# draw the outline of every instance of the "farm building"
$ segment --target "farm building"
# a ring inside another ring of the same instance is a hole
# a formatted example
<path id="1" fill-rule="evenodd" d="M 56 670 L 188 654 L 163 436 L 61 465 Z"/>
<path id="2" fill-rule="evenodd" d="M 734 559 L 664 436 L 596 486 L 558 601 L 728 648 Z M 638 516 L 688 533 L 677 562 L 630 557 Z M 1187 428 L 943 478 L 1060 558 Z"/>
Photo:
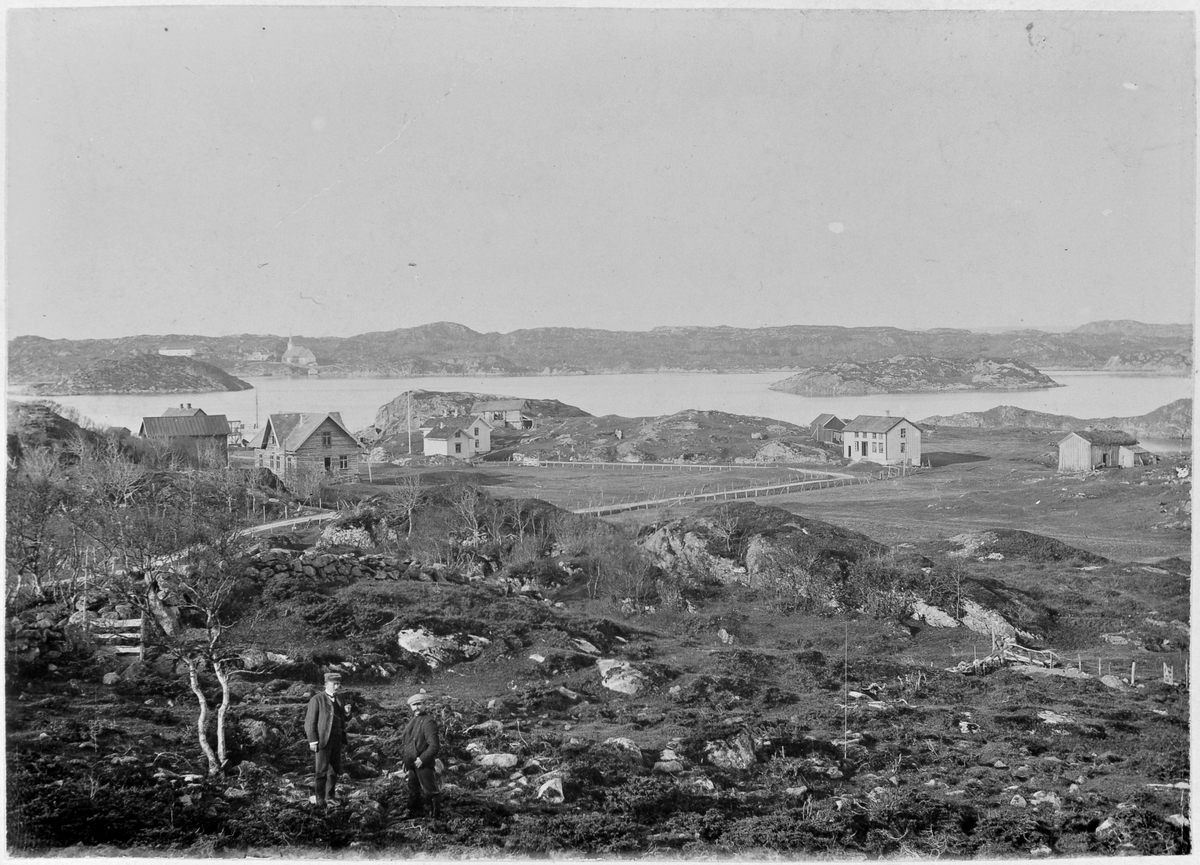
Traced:
<path id="1" fill-rule="evenodd" d="M 1085 430 L 1071 432 L 1058 443 L 1059 455 L 1058 472 L 1089 471 L 1098 468 L 1125 465 L 1134 465 L 1136 438 L 1126 432 L 1118 430 Z M 1122 449 L 1127 450 L 1126 463 L 1122 462 Z"/>
<path id="2" fill-rule="evenodd" d="M 195 348 L 191 346 L 178 345 L 162 346 L 158 350 L 158 354 L 162 356 L 194 357 L 197 354 Z"/>
<path id="3" fill-rule="evenodd" d="M 830 443 L 843 443 L 843 433 L 846 423 L 832 414 L 822 413 L 814 420 L 810 426 L 812 438 L 816 441 Z"/>
<path id="4" fill-rule="evenodd" d="M 302 472 L 323 472 L 337 479 L 353 479 L 357 477 L 357 461 L 362 449 L 360 443 L 345 426 L 338 412 L 314 413 L 270 413 L 264 426 L 249 445 L 256 450 L 255 465 L 267 468 L 285 480 Z"/>
<path id="5" fill-rule="evenodd" d="M 846 424 L 842 432 L 845 457 L 853 461 L 868 461 L 888 465 L 921 464 L 921 428 L 902 417 L 860 415 Z"/>
<path id="6" fill-rule="evenodd" d="M 138 433 L 138 437 L 163 443 L 171 450 L 193 459 L 211 459 L 223 465 L 228 462 L 228 446 L 230 428 L 225 415 L 207 415 L 200 409 L 192 409 L 189 403 L 188 407 L 171 408 L 161 417 L 144 417 Z"/>
<path id="7" fill-rule="evenodd" d="M 533 428 L 533 419 L 525 414 L 526 406 L 525 400 L 517 399 L 508 400 L 480 401 L 473 404 L 470 412 L 471 416 L 482 415 L 496 427 L 523 428 Z"/>
<path id="8" fill-rule="evenodd" d="M 300 346 L 294 345 L 291 337 L 289 336 L 288 346 L 282 356 L 282 362 L 292 365 L 303 366 L 312 366 L 317 363 L 315 355 L 311 350 Z"/>
<path id="9" fill-rule="evenodd" d="M 267 362 L 271 360 L 272 356 L 270 352 L 263 349 L 256 349 L 248 352 L 244 355 L 244 360 L 251 362 Z"/>
<path id="10" fill-rule="evenodd" d="M 190 403 L 186 404 L 181 403 L 178 408 L 174 407 L 170 407 L 163 413 L 162 417 L 183 417 L 206 416 L 206 414 L 201 408 L 193 408 Z"/>
<path id="11" fill-rule="evenodd" d="M 485 417 L 480 416 L 473 418 L 464 418 L 442 419 L 432 424 L 421 428 L 424 438 L 424 454 L 429 455 L 442 455 L 465 459 L 469 459 L 476 454 L 491 451 L 490 436 L 493 426 Z"/>
<path id="12" fill-rule="evenodd" d="M 1139 465 L 1149 465 L 1158 462 L 1159 456 L 1138 445 L 1120 446 L 1118 454 L 1118 462 L 1121 467 L 1133 467 Z"/>

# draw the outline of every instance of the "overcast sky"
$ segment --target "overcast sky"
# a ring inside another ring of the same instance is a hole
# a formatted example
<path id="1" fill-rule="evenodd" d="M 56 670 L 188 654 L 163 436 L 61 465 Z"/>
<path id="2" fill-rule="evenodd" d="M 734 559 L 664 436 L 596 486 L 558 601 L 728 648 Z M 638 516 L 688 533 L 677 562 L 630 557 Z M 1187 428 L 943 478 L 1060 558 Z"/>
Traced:
<path id="1" fill-rule="evenodd" d="M 1184 13 L 668 11 L 445 8 L 128 7 L 124 8 L 13 10 L 8 21 L 7 327 L 9 336 L 110 337 L 144 333 L 348 335 L 449 319 L 483 331 L 549 326 L 643 329 L 664 325 L 1072 326 L 1108 317 L 1189 323 L 1195 289 L 1195 56 L 1192 18 Z"/>

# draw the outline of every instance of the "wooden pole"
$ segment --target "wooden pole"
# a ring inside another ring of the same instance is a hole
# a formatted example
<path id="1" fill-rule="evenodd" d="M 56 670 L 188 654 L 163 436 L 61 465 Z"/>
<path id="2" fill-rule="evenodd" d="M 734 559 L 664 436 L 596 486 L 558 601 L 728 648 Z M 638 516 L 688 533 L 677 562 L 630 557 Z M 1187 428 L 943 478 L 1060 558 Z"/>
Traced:
<path id="1" fill-rule="evenodd" d="M 1130 683 L 1131 687 L 1136 686 L 1136 661 L 1131 661 Z"/>

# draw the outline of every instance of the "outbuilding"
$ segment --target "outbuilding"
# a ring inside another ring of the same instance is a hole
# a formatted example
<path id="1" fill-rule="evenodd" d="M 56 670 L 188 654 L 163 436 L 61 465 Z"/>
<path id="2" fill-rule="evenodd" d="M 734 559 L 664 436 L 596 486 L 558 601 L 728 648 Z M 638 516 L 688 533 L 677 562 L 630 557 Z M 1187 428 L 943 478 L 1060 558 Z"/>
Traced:
<path id="1" fill-rule="evenodd" d="M 1058 472 L 1079 472 L 1121 465 L 1121 449 L 1136 446 L 1138 441 L 1130 434 L 1120 430 L 1084 430 L 1071 432 L 1058 443 L 1059 455 Z M 1132 465 L 1132 452 L 1129 453 L 1130 464 Z"/>
<path id="2" fill-rule="evenodd" d="M 810 429 L 813 440 L 819 442 L 841 444 L 843 440 L 843 432 L 847 423 L 832 414 L 822 413 L 811 423 Z"/>
<path id="3" fill-rule="evenodd" d="M 231 430 L 225 415 L 209 416 L 200 409 L 192 409 L 189 403 L 186 408 L 170 409 L 161 417 L 144 417 L 137 436 L 142 438 L 163 443 L 172 451 L 201 462 L 212 460 L 224 466 L 228 461 L 228 442 Z"/>

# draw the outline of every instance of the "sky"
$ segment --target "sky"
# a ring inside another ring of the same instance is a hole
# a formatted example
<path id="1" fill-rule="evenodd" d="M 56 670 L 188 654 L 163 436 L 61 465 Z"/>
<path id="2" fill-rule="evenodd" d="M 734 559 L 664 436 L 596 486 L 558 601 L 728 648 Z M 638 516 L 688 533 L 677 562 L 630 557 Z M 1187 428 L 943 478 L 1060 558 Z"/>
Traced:
<path id="1" fill-rule="evenodd" d="M 452 320 L 484 332 L 555 326 L 634 330 L 683 325 L 765 326 L 791 324 L 1067 328 L 1098 319 L 1191 322 L 1195 295 L 1196 118 L 1194 20 L 1182 12 L 977 12 L 241 6 L 11 9 L 7 23 L 6 329 L 9 337 L 110 338 L 142 333 L 348 335 Z"/>

